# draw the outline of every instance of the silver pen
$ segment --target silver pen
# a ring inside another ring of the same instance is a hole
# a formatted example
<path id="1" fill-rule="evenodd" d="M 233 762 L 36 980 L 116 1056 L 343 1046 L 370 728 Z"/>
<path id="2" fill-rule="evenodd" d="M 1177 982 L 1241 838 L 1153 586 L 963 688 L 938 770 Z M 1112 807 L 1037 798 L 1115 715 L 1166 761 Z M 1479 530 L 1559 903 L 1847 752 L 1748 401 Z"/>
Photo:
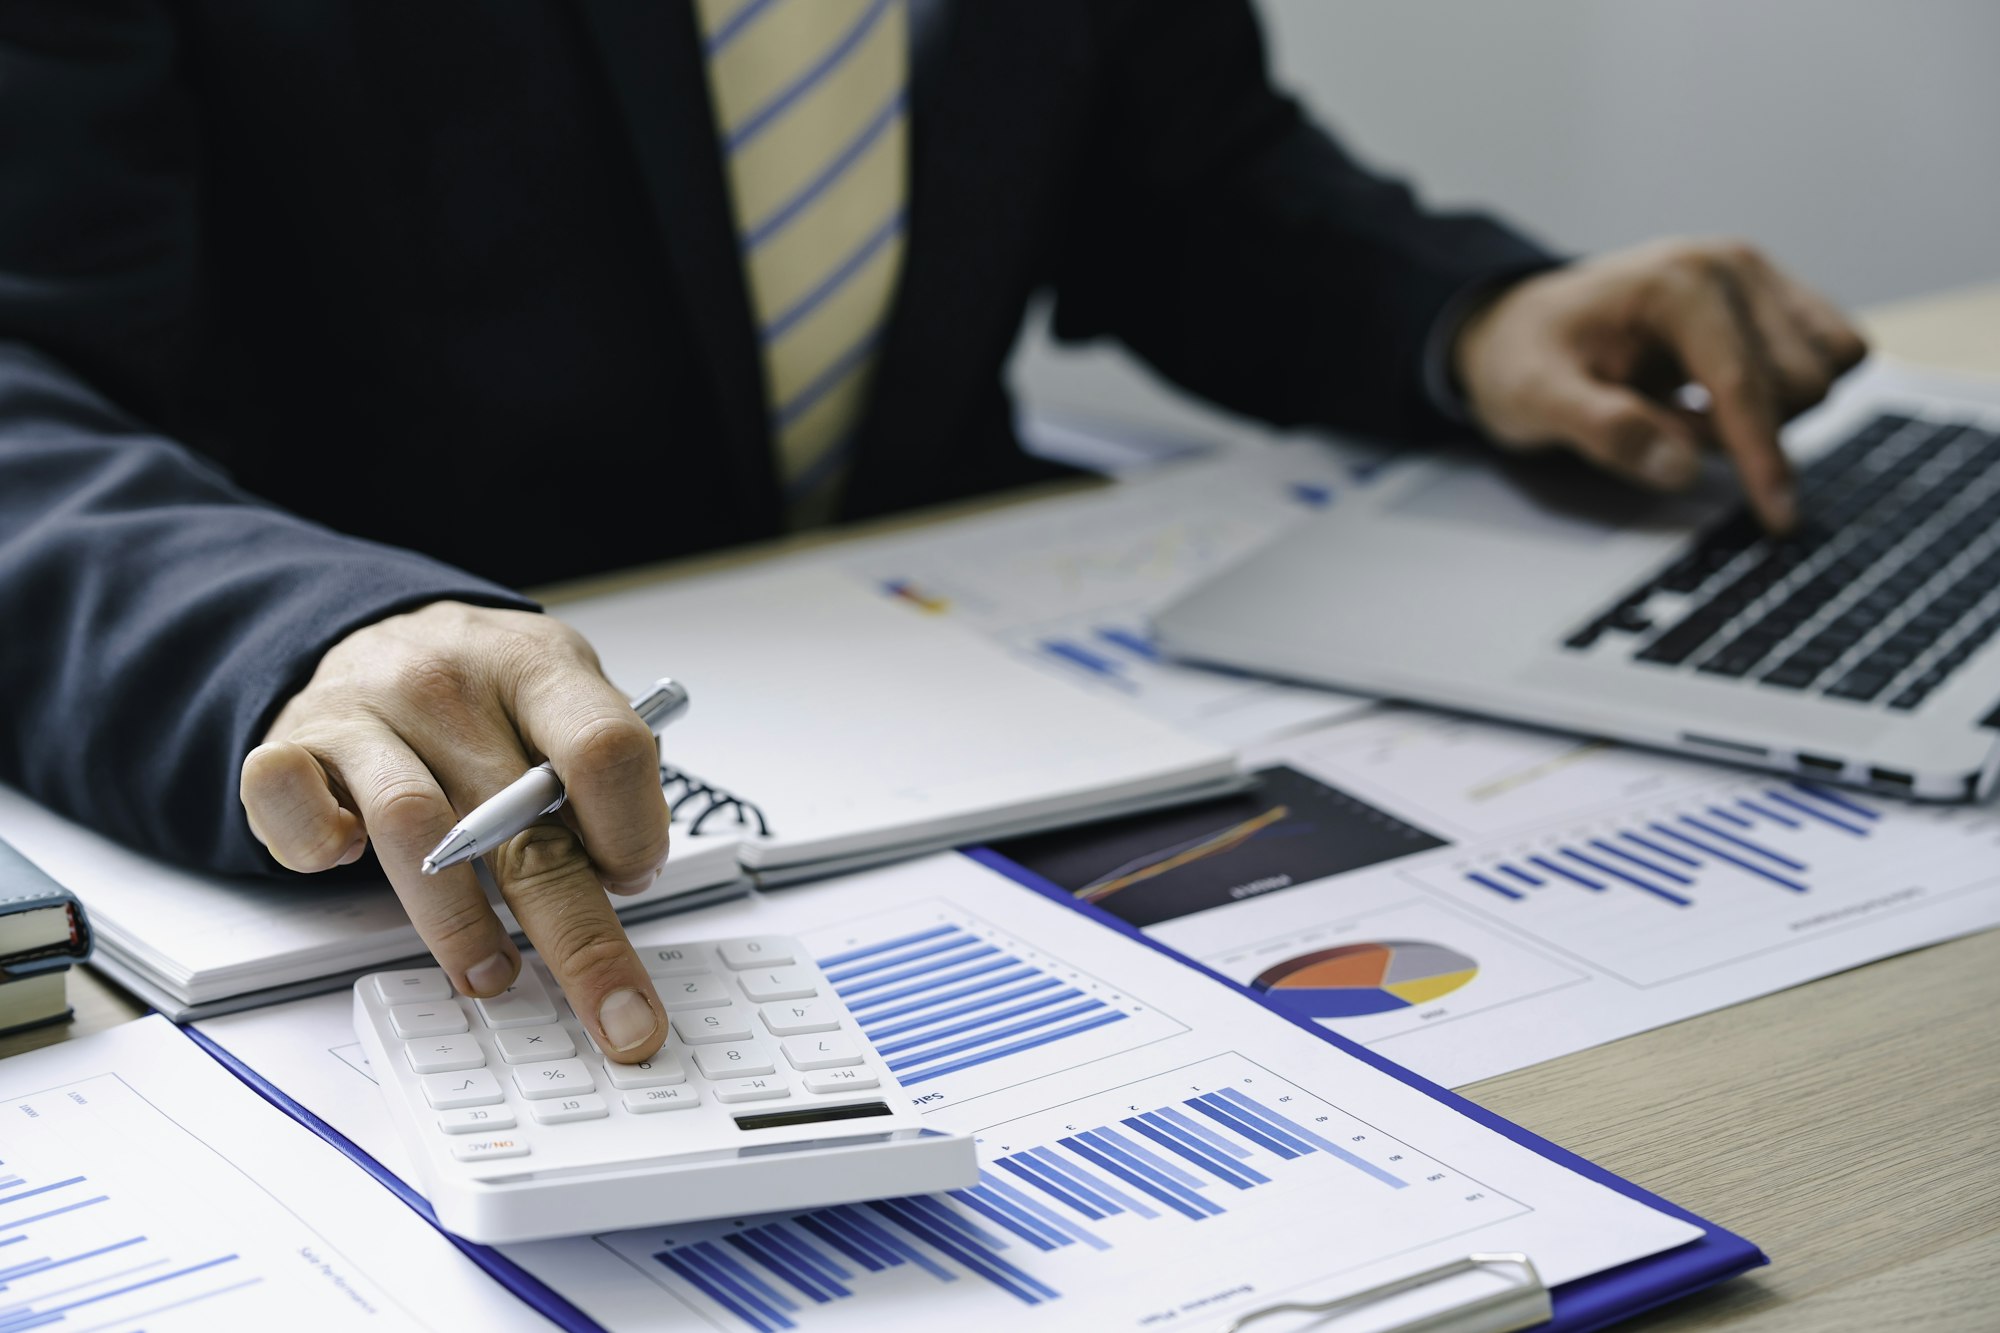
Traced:
<path id="1" fill-rule="evenodd" d="M 463 816 L 421 864 L 422 874 L 429 875 L 492 851 L 542 817 L 559 809 L 568 797 L 563 785 L 550 764 L 544 761 Z M 648 692 L 630 703 L 654 735 L 685 713 L 690 703 L 688 691 L 673 679 L 659 678 Z"/>

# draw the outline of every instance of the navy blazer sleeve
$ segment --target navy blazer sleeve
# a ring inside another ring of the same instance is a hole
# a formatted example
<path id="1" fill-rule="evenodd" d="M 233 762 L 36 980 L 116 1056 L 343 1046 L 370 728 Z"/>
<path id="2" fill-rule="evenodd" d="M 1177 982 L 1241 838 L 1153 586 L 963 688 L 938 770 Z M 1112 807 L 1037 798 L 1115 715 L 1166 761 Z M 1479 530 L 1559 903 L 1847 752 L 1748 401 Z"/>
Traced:
<path id="1" fill-rule="evenodd" d="M 1442 411 L 1425 364 L 1430 334 L 1458 295 L 1554 264 L 1549 252 L 1487 217 L 1425 211 L 1402 183 L 1365 170 L 1268 81 L 1260 33 L 1248 0 L 1145 0 L 1100 10 L 1096 121 L 1083 152 L 1056 277 L 1056 333 L 1065 339 L 1116 336 L 1175 382 L 1225 406 L 1286 426 L 1342 428 L 1396 439 L 1463 434 L 1463 425 Z"/>
<path id="2" fill-rule="evenodd" d="M 236 873 L 276 869 L 248 832 L 234 789 L 241 759 L 326 648 L 356 626 L 441 597 L 528 607 L 511 592 L 410 553 L 347 538 L 264 505 L 150 423 L 171 413 L 179 347 L 199 314 L 193 296 L 201 243 L 191 114 L 178 89 L 172 33 L 155 3 L 9 0 L 0 10 L 0 632 L 0 777 L 75 818 L 131 843 L 194 864 Z"/>

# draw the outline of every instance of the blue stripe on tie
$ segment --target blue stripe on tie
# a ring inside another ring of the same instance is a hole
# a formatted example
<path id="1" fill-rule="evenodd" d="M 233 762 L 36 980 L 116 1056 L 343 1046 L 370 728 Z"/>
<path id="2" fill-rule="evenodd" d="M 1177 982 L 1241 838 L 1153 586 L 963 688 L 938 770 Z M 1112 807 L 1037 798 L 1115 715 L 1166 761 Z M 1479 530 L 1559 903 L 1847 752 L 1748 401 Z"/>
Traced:
<path id="1" fill-rule="evenodd" d="M 859 368 L 875 350 L 882 338 L 882 330 L 879 325 L 860 338 L 787 403 L 782 405 L 777 415 L 777 423 L 781 428 L 792 424 Z"/>
<path id="2" fill-rule="evenodd" d="M 834 294 L 863 268 L 875 254 L 901 233 L 905 224 L 907 209 L 899 208 L 814 287 L 768 323 L 761 332 L 762 341 L 767 344 L 777 341 Z"/>
<path id="3" fill-rule="evenodd" d="M 764 105 L 744 119 L 725 137 L 725 146 L 732 154 L 788 110 L 797 101 L 834 71 L 864 40 L 889 7 L 891 0 L 876 0 L 855 24 L 812 66 Z"/>
<path id="4" fill-rule="evenodd" d="M 705 53 L 712 56 L 735 37 L 759 16 L 773 7 L 777 0 L 750 0 L 704 40 Z"/>
<path id="5" fill-rule="evenodd" d="M 740 247 L 747 252 L 763 244 L 792 221 L 844 174 L 890 126 L 898 120 L 907 107 L 907 91 L 899 89 L 885 106 L 873 116 L 856 137 L 838 153 L 797 193 L 758 224 L 745 232 Z"/>

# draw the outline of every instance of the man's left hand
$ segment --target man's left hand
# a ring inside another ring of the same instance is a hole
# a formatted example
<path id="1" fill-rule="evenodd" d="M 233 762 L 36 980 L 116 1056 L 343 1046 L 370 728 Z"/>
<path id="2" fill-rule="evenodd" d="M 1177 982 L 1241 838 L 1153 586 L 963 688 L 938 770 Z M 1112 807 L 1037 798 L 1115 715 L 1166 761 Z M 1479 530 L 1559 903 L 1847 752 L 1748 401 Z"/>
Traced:
<path id="1" fill-rule="evenodd" d="M 1773 532 L 1789 531 L 1797 517 L 1792 475 L 1777 439 L 1781 423 L 1821 400 L 1838 377 L 1859 362 L 1867 350 L 1858 333 L 1830 302 L 1782 272 L 1756 249 L 1742 243 L 1673 241 L 1649 244 L 1539 274 L 1509 287 L 1467 319 L 1453 343 L 1452 367 L 1477 425 L 1503 446 L 1525 449 L 1566 446 L 1616 474 L 1658 489 L 1677 490 L 1694 482 L 1707 449 L 1726 451 L 1760 520 Z M 1689 383 L 1704 391 L 1707 405 L 1699 412 L 1676 400 Z"/>

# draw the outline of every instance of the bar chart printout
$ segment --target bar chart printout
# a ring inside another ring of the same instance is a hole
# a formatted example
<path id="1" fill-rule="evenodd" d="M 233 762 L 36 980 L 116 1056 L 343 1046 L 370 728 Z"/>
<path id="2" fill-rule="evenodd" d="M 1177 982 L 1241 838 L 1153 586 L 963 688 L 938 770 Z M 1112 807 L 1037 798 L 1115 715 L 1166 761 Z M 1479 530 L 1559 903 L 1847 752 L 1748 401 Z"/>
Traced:
<path id="1" fill-rule="evenodd" d="M 1653 985 L 1793 944 L 1832 927 L 1923 907 L 1937 896 L 1981 879 L 1968 844 L 1991 846 L 1993 830 L 1946 812 L 1898 807 L 1863 794 L 1783 778 L 1715 784 L 1701 796 L 1630 809 L 1584 823 L 1548 827 L 1445 866 L 1432 862 L 1416 878 L 1462 903 L 1521 928 L 1634 984 Z"/>
<path id="2" fill-rule="evenodd" d="M 375 1296 L 289 1214 L 223 1164 L 222 1173 L 209 1172 L 211 1151 L 112 1073 L 0 1103 L 0 1332 L 147 1329 L 152 1331 L 295 1327 L 411 1327 Z M 216 1216 L 234 1205 L 246 1205 L 269 1217 Z M 256 1254 L 236 1242 L 256 1234 Z M 176 1166 L 173 1181 L 162 1177 L 167 1163 Z"/>
<path id="3" fill-rule="evenodd" d="M 1074 966 L 1009 937 L 981 920 L 940 902 L 882 914 L 809 938 L 820 968 L 905 1087 L 922 1096 L 939 1091 L 956 1101 L 1013 1081 L 1015 1067 L 1030 1060 L 1039 1071 L 1079 1064 L 1185 1031 L 1184 1025 Z"/>
<path id="4" fill-rule="evenodd" d="M 725 1330 L 858 1329 L 920 1303 L 928 1318 L 983 1329 L 1033 1310 L 1039 1327 L 1090 1329 L 1133 1326 L 1147 1317 L 1224 1317 L 1235 1294 L 1293 1286 L 1304 1273 L 1323 1280 L 1426 1243 L 1524 1213 L 1522 1205 L 1348 1116 L 1242 1056 L 1222 1055 L 1094 1097 L 981 1130 L 982 1180 L 966 1190 L 601 1238 L 633 1266 Z"/>

